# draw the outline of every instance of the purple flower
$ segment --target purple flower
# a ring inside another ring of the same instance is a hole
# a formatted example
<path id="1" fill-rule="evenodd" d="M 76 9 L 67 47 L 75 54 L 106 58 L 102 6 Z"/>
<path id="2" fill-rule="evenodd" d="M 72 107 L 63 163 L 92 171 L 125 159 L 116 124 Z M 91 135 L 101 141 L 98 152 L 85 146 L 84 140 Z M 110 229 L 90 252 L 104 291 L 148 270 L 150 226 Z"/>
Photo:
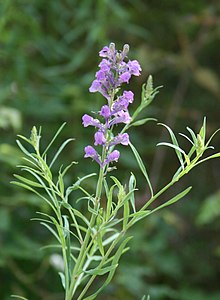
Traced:
<path id="1" fill-rule="evenodd" d="M 103 132 L 99 131 L 98 130 L 95 134 L 94 138 L 95 138 L 94 146 L 95 145 L 105 145 L 106 141 L 106 139 Z"/>
<path id="2" fill-rule="evenodd" d="M 131 74 L 127 71 L 123 73 L 119 76 L 119 79 L 120 83 L 124 83 L 124 82 L 128 83 L 131 77 Z"/>
<path id="3" fill-rule="evenodd" d="M 109 47 L 105 46 L 104 46 L 102 50 L 99 52 L 99 56 L 102 57 L 108 57 L 110 51 Z"/>
<path id="4" fill-rule="evenodd" d="M 112 63 L 107 60 L 108 59 L 103 59 L 100 63 L 99 66 L 101 71 L 102 70 L 103 72 L 107 72 L 110 71 L 111 64 Z"/>
<path id="5" fill-rule="evenodd" d="M 100 128 L 101 128 L 101 125 L 99 120 L 97 119 L 92 118 L 92 117 L 87 114 L 86 114 L 84 115 L 83 115 L 82 119 L 83 123 L 82 121 L 84 127 L 93 126 Z"/>
<path id="6" fill-rule="evenodd" d="M 142 70 L 138 61 L 136 60 L 132 60 L 134 61 L 130 61 L 127 63 L 129 71 L 132 75 L 138 76 L 140 75 L 140 71 Z"/>
<path id="7" fill-rule="evenodd" d="M 129 103 L 132 103 L 134 99 L 134 95 L 132 91 L 124 91 L 122 97 L 123 97 L 127 100 L 128 100 Z"/>
<path id="8" fill-rule="evenodd" d="M 120 152 L 118 150 L 114 150 L 113 152 L 108 155 L 104 162 L 104 165 L 106 165 L 110 163 L 111 162 L 115 161 L 117 162 L 120 156 Z"/>
<path id="9" fill-rule="evenodd" d="M 92 84 L 89 89 L 89 91 L 93 93 L 95 92 L 99 92 L 107 99 L 109 99 L 109 96 L 107 92 L 108 90 L 108 86 L 102 85 L 104 84 L 100 81 L 96 79 L 92 82 Z"/>
<path id="10" fill-rule="evenodd" d="M 95 157 L 97 156 L 98 158 L 98 155 L 96 151 L 92 146 L 89 145 L 85 147 L 84 152 L 85 150 L 85 155 L 84 156 L 85 158 L 90 157 L 94 158 Z"/>
<path id="11" fill-rule="evenodd" d="M 89 89 L 89 91 L 93 93 L 94 92 L 100 91 L 100 90 L 102 86 L 101 82 L 97 81 L 99 80 L 94 80 L 92 83 L 92 84 Z"/>
<path id="12" fill-rule="evenodd" d="M 113 146 L 118 144 L 127 145 L 129 144 L 129 135 L 126 133 L 122 134 L 118 134 L 112 141 L 109 145 L 109 146 Z"/>
<path id="13" fill-rule="evenodd" d="M 105 72 L 102 70 L 98 70 L 100 71 L 96 72 L 96 77 L 98 81 L 105 81 L 106 77 Z"/>
<path id="14" fill-rule="evenodd" d="M 100 113 L 101 117 L 102 116 L 106 119 L 108 119 L 111 115 L 111 111 L 108 105 L 103 105 L 105 106 L 102 106 Z"/>
<path id="15" fill-rule="evenodd" d="M 90 157 L 96 161 L 100 166 L 102 166 L 101 162 L 99 158 L 99 156 L 97 152 L 92 146 L 89 145 L 84 148 L 85 153 L 84 158 L 86 158 Z"/>
<path id="16" fill-rule="evenodd" d="M 122 123 L 128 124 L 131 120 L 131 118 L 128 112 L 122 111 L 121 111 L 117 113 L 115 119 L 114 119 L 110 122 L 109 126 L 111 126 L 115 124 Z"/>
<path id="17" fill-rule="evenodd" d="M 119 97 L 118 100 L 114 102 L 113 106 L 112 110 L 113 108 L 113 113 L 119 112 L 119 111 L 123 110 L 127 110 L 127 109 L 129 105 L 129 103 L 132 103 L 134 98 L 134 96 L 133 92 L 129 91 L 124 91 L 122 96 Z"/>

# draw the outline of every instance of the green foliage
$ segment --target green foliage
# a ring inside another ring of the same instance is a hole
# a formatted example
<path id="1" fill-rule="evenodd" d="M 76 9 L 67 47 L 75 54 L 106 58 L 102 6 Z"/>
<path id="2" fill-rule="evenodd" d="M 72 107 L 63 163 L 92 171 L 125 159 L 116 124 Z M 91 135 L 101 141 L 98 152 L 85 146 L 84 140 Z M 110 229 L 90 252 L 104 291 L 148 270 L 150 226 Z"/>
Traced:
<path id="1" fill-rule="evenodd" d="M 147 116 L 140 115 L 140 120 L 151 117 L 169 125 L 176 132 L 182 131 L 186 123 L 192 128 L 199 128 L 203 114 L 208 118 L 207 133 L 219 127 L 219 4 L 199 0 L 193 1 L 124 1 L 85 1 L 77 0 L 53 1 L 36 0 L 32 1 L 20 0 L 5 0 L 0 3 L 0 99 L 1 131 L 0 152 L 1 174 L 1 189 L 0 209 L 1 213 L 0 252 L 0 299 L 9 299 L 10 294 L 21 294 L 30 299 L 63 299 L 60 293 L 62 288 L 54 271 L 55 267 L 50 263 L 51 249 L 47 248 L 39 252 L 40 247 L 54 243 L 50 233 L 40 228 L 37 222 L 29 222 L 36 210 L 50 213 L 48 206 L 27 190 L 18 189 L 8 184 L 12 179 L 12 173 L 16 173 L 15 166 L 23 163 L 20 159 L 21 155 L 14 143 L 15 132 L 25 132 L 35 124 L 44 125 L 44 143 L 49 144 L 53 132 L 64 122 L 69 122 L 63 131 L 64 137 L 74 136 L 78 142 L 69 145 L 61 157 L 65 166 L 71 161 L 80 161 L 66 175 L 65 186 L 70 185 L 76 173 L 82 178 L 85 174 L 85 170 L 92 174 L 93 165 L 82 160 L 82 151 L 91 132 L 83 132 L 80 123 L 82 114 L 98 107 L 99 98 L 91 98 L 87 91 L 97 65 L 95 53 L 104 45 L 113 40 L 117 45 L 129 43 L 135 51 L 135 56 L 140 60 L 144 70 L 142 78 L 135 82 L 135 103 L 139 96 L 139 89 L 149 73 L 153 74 L 157 85 L 164 85 L 163 92 L 147 109 Z M 183 206 L 175 206 L 169 214 L 162 210 L 159 215 L 137 224 L 134 230 L 136 251 L 133 255 L 133 266 L 129 265 L 131 258 L 127 253 L 123 261 L 124 265 L 134 267 L 142 266 L 145 272 L 139 272 L 137 282 L 143 286 L 143 291 L 138 295 L 138 299 L 151 291 L 151 299 L 219 299 L 219 285 L 218 280 L 219 260 L 216 256 L 219 241 L 219 218 L 214 216 L 219 207 L 217 201 L 212 202 L 213 208 L 203 210 L 207 199 L 219 191 L 219 163 L 211 161 L 189 174 L 188 181 L 196 187 L 191 191 L 190 201 L 185 201 Z M 154 155 L 153 150 L 159 135 L 161 141 L 168 140 L 162 128 L 150 123 L 137 130 L 132 128 L 132 143 L 136 145 L 149 173 L 155 191 L 169 180 L 171 171 L 178 167 L 173 159 L 172 150 L 163 157 L 163 148 L 158 146 L 158 152 Z M 138 200 L 135 204 L 139 207 L 146 195 L 146 184 L 130 151 L 124 152 L 118 174 L 122 182 L 128 181 L 130 174 L 127 168 L 131 167 L 137 178 L 139 189 L 136 193 Z M 118 274 L 105 296 L 106 300 L 137 299 L 127 286 L 120 283 Z M 90 189 L 94 186 L 95 178 L 91 178 L 82 184 Z M 205 221 L 205 226 L 197 225 L 198 215 L 202 214 Z M 188 149 L 183 140 L 177 140 L 187 154 Z M 216 150 L 220 148 L 219 139 L 215 139 Z M 57 149 L 54 143 L 51 147 L 51 154 Z M 77 204 L 83 209 L 84 200 Z M 173 198 L 173 194 L 168 193 L 167 199 Z M 151 267 L 151 275 L 145 274 Z M 137 239 L 144 227 L 145 232 Z M 55 162 L 54 169 L 59 173 Z M 177 193 L 185 188 L 179 187 Z"/>

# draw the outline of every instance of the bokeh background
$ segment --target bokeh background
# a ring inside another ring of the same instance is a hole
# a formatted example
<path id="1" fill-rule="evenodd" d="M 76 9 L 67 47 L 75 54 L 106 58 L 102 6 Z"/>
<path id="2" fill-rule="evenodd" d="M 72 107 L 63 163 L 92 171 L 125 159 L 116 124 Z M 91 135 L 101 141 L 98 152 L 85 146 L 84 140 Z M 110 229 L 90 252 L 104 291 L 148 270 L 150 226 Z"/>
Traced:
<path id="1" fill-rule="evenodd" d="M 149 74 L 153 75 L 155 86 L 164 85 L 145 115 L 170 125 L 177 132 L 186 132 L 186 125 L 198 131 L 205 115 L 208 121 L 208 136 L 220 126 L 220 1 L 190 0 L 120 0 L 0 0 L 0 186 L 0 300 L 9 300 L 11 294 L 19 294 L 31 299 L 57 300 L 62 299 L 62 289 L 55 266 L 51 262 L 51 253 L 40 248 L 53 242 L 52 236 L 39 224 L 31 220 L 39 210 L 48 211 L 48 207 L 31 194 L 10 184 L 17 165 L 21 163 L 21 154 L 15 143 L 17 133 L 29 136 L 32 125 L 43 126 L 43 145 L 47 143 L 61 124 L 67 122 L 60 141 L 69 137 L 75 137 L 76 141 L 66 149 L 65 153 L 61 158 L 61 165 L 75 160 L 80 162 L 70 173 L 66 183 L 71 183 L 78 176 L 84 175 L 96 168 L 94 163 L 83 159 L 83 147 L 92 141 L 92 130 L 82 128 L 81 116 L 99 108 L 104 100 L 97 94 L 89 94 L 88 89 L 94 77 L 99 59 L 98 50 L 113 41 L 120 50 L 124 43 L 130 43 L 130 58 L 139 60 L 143 68 L 142 76 L 132 79 L 130 87 L 135 93 L 137 103 L 140 99 L 141 86 Z M 132 230 L 133 238 L 130 252 L 125 254 L 113 282 L 98 299 L 115 300 L 141 299 L 144 294 L 150 294 L 152 300 L 216 300 L 220 299 L 220 185 L 220 160 L 210 161 L 194 170 L 171 193 L 177 192 L 186 185 L 194 185 L 193 190 L 185 199 L 136 225 Z M 131 130 L 131 136 L 146 164 L 156 191 L 170 180 L 178 165 L 174 151 L 155 147 L 157 142 L 167 140 L 168 136 L 157 123 L 151 122 Z M 129 149 L 125 149 L 117 168 L 120 179 L 131 170 L 137 175 L 139 185 L 138 202 L 140 206 L 147 195 L 146 186 Z M 213 140 L 216 150 L 220 151 L 220 136 Z M 180 137 L 181 145 L 187 148 L 188 144 Z"/>

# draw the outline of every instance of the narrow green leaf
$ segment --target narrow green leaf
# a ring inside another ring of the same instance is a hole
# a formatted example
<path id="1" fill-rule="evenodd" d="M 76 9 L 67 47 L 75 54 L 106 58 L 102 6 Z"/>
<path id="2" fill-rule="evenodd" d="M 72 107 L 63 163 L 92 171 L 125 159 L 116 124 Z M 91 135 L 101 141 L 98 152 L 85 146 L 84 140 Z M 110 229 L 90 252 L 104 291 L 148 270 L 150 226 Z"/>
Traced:
<path id="1" fill-rule="evenodd" d="M 204 117 L 203 124 L 203 125 L 200 130 L 199 135 L 201 138 L 204 146 L 205 143 L 206 131 L 206 117 Z"/>
<path id="2" fill-rule="evenodd" d="M 153 195 L 153 190 L 148 174 L 143 162 L 139 154 L 134 146 L 130 143 L 129 144 L 133 152 L 139 166 L 148 184 L 151 194 L 152 197 Z"/>
<path id="3" fill-rule="evenodd" d="M 157 121 L 157 119 L 153 118 L 143 118 L 145 119 L 138 120 L 133 123 L 130 124 L 133 126 L 139 126 L 143 125 L 147 122 L 152 121 Z"/>
<path id="4" fill-rule="evenodd" d="M 135 190 L 136 186 L 136 179 L 133 173 L 132 172 L 129 180 L 129 191 L 134 190 Z M 134 193 L 132 193 L 130 197 L 131 205 L 133 209 L 134 212 L 136 212 L 135 204 L 135 200 Z"/>
<path id="5" fill-rule="evenodd" d="M 43 187 L 42 185 L 38 183 L 25 178 L 25 177 L 15 174 L 14 173 L 14 177 L 27 184 L 28 185 L 40 188 L 44 188 Z"/>
<path id="6" fill-rule="evenodd" d="M 55 231 L 55 230 L 51 228 L 52 227 L 47 224 L 48 223 L 43 222 L 40 222 L 40 224 L 41 224 L 48 229 L 57 240 L 59 243 L 61 242 L 59 237 Z"/>
<path id="7" fill-rule="evenodd" d="M 30 153 L 29 152 L 21 143 L 19 140 L 16 140 L 17 143 L 22 152 L 26 155 L 30 157 L 35 160 L 33 157 L 34 156 Z"/>
<path id="8" fill-rule="evenodd" d="M 189 193 L 189 192 L 192 188 L 193 187 L 189 187 L 187 188 L 183 191 L 171 199 L 167 201 L 163 204 L 156 208 L 151 211 L 151 213 L 155 213 L 154 212 L 159 210 L 165 207 L 175 203 L 176 202 L 182 198 Z"/>
<path id="9" fill-rule="evenodd" d="M 94 300 L 97 296 L 111 281 L 114 275 L 116 268 L 113 268 L 109 273 L 107 278 L 100 288 L 93 294 L 83 299 L 86 300 Z M 129 242 L 132 237 L 129 237 L 123 241 L 117 250 L 112 261 L 112 266 L 118 265 L 118 262 L 123 252 L 124 248 L 125 248 L 127 243 Z"/>
<path id="10" fill-rule="evenodd" d="M 96 173 L 92 173 L 90 174 L 89 174 L 81 178 L 77 178 L 79 179 L 71 186 L 67 188 L 65 198 L 66 198 L 66 202 L 67 201 L 69 194 L 73 191 L 78 189 L 81 183 L 81 182 L 90 177 L 97 175 Z"/>
<path id="11" fill-rule="evenodd" d="M 104 257 L 105 253 L 104 254 L 104 249 L 103 245 L 102 236 L 101 232 L 98 231 L 97 236 L 97 242 L 99 250 L 102 256 Z"/>
<path id="12" fill-rule="evenodd" d="M 208 146 L 214 137 L 220 130 L 220 128 L 218 129 L 213 133 L 209 139 L 206 144 L 206 148 Z"/>
<path id="13" fill-rule="evenodd" d="M 197 145 L 197 138 L 193 130 L 189 127 L 187 127 L 187 129 L 191 135 L 194 143 L 195 145 L 196 147 Z"/>
<path id="14" fill-rule="evenodd" d="M 111 187 L 107 196 L 107 201 L 106 216 L 106 221 L 108 221 L 110 217 L 112 209 L 112 205 L 113 191 L 116 186 L 116 184 Z"/>
<path id="15" fill-rule="evenodd" d="M 50 169 L 60 154 L 63 150 L 67 144 L 74 140 L 75 139 L 71 138 L 69 139 L 68 139 L 63 143 L 62 144 L 59 148 L 52 160 L 49 166 Z"/>
<path id="16" fill-rule="evenodd" d="M 214 154 L 203 159 L 197 162 L 194 166 L 196 166 L 210 159 L 216 158 L 220 157 L 220 152 L 215 154 Z"/>
<path id="17" fill-rule="evenodd" d="M 64 185 L 63 176 L 60 172 L 58 178 L 59 189 L 61 193 L 62 196 L 64 193 Z"/>
<path id="18" fill-rule="evenodd" d="M 27 300 L 29 299 L 21 296 L 15 295 L 10 295 L 10 297 L 15 298 L 17 298 L 23 300 Z"/>
<path id="19" fill-rule="evenodd" d="M 111 271 L 115 271 L 116 267 L 117 269 L 118 264 L 116 264 L 103 268 L 97 268 L 86 271 L 84 272 L 90 275 L 100 275 L 98 276 L 105 275 L 107 273 L 109 273 Z"/>
<path id="20" fill-rule="evenodd" d="M 42 155 L 44 157 L 47 152 L 54 142 L 58 136 L 59 134 L 62 130 L 66 124 L 66 122 L 62 124 L 56 133 L 47 147 Z"/>
<path id="21" fill-rule="evenodd" d="M 181 153 L 185 152 L 180 148 L 177 140 L 175 135 L 171 129 L 170 127 L 165 124 L 161 123 L 158 123 L 158 125 L 161 125 L 165 127 L 168 131 L 170 135 L 174 147 L 173 147 L 176 151 L 176 153 L 182 167 L 184 168 L 184 163 Z M 163 145 L 167 144 L 168 146 L 168 143 L 159 143 L 158 145 L 162 145 L 163 144 Z"/>
<path id="22" fill-rule="evenodd" d="M 130 210 L 129 203 L 127 200 L 124 204 L 123 220 L 123 230 L 125 230 L 129 219 Z"/>
<path id="23" fill-rule="evenodd" d="M 59 276 L 60 276 L 62 285 L 65 291 L 65 276 L 62 272 L 58 272 Z"/>

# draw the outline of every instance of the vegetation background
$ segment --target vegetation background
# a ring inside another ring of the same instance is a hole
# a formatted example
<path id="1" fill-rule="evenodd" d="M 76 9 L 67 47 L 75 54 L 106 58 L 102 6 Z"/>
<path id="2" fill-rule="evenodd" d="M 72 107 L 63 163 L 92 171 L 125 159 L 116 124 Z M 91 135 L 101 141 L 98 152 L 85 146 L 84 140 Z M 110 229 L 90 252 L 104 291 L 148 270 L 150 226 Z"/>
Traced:
<path id="1" fill-rule="evenodd" d="M 39 250 L 43 246 L 52 243 L 52 237 L 39 223 L 30 220 L 38 210 L 48 211 L 48 207 L 33 195 L 10 184 L 17 164 L 21 163 L 21 155 L 15 143 L 16 135 L 20 133 L 29 136 L 32 125 L 43 126 L 43 144 L 47 143 L 61 124 L 67 122 L 61 138 L 75 137 L 76 141 L 68 147 L 61 159 L 62 165 L 73 160 L 79 162 L 67 179 L 67 184 L 96 168 L 94 163 L 83 159 L 83 148 L 91 139 L 91 130 L 82 128 L 81 121 L 82 115 L 98 108 L 104 100 L 99 95 L 89 94 L 88 89 L 94 77 L 99 59 L 98 52 L 104 45 L 114 42 L 119 50 L 125 42 L 131 46 L 130 57 L 139 60 L 143 69 L 142 76 L 131 83 L 138 103 L 142 86 L 149 74 L 153 74 L 155 85 L 164 85 L 146 114 L 172 127 L 175 132 L 186 132 L 186 125 L 198 130 L 202 123 L 203 116 L 207 116 L 209 134 L 220 126 L 220 1 L 190 0 L 181 1 L 173 0 L 28 0 L 0 0 L 0 159 L 1 163 L 0 206 L 0 300 L 9 300 L 11 294 L 19 294 L 31 299 L 57 300 L 62 299 L 62 288 L 49 250 Z M 220 185 L 220 161 L 209 162 L 193 171 L 180 185 L 193 185 L 194 189 L 183 201 L 143 221 L 134 228 L 130 252 L 125 254 L 113 282 L 99 299 L 114 300 L 125 300 L 140 299 L 145 294 L 150 294 L 152 300 L 208 300 L 220 300 Z M 156 143 L 168 139 L 167 134 L 153 121 L 144 126 L 132 129 L 131 136 L 145 161 L 156 190 L 170 180 L 177 167 L 174 151 L 161 148 L 156 149 Z M 138 175 L 140 189 L 137 203 L 142 203 L 146 196 L 145 185 L 129 150 L 125 149 L 117 168 L 121 178 L 131 170 Z M 220 136 L 214 140 L 216 150 L 220 150 Z M 186 142 L 180 137 L 182 145 Z"/>

